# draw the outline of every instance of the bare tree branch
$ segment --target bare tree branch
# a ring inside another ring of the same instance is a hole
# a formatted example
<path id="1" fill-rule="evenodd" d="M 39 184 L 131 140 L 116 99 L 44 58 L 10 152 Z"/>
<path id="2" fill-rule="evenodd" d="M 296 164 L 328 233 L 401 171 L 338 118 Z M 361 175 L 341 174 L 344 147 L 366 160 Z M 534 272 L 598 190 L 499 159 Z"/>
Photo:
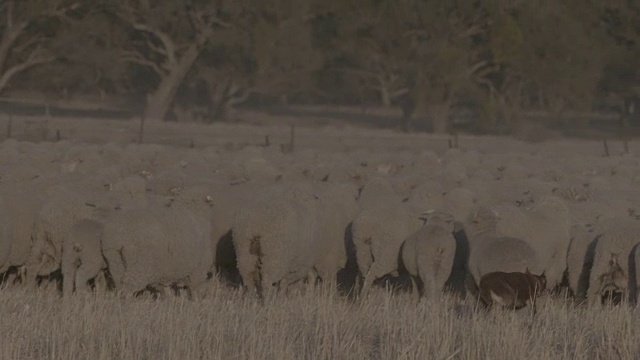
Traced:
<path id="1" fill-rule="evenodd" d="M 157 46 L 151 39 L 147 39 L 146 44 L 146 45 L 151 51 L 156 53 L 164 57 L 167 57 L 167 53 L 166 49 L 160 46 Z"/>
<path id="2" fill-rule="evenodd" d="M 122 60 L 132 63 L 147 67 L 153 70 L 157 74 L 161 77 L 166 76 L 167 70 L 162 67 L 155 62 L 149 59 L 144 56 L 139 52 L 134 50 L 125 50 L 122 54 Z"/>
<path id="3" fill-rule="evenodd" d="M 32 67 L 40 64 L 53 62 L 56 57 L 50 54 L 43 53 L 42 49 L 40 48 L 31 52 L 26 60 L 10 67 L 0 76 L 0 91 L 4 89 L 12 78 L 16 75 Z"/>
<path id="4" fill-rule="evenodd" d="M 167 34 L 146 24 L 136 22 L 131 24 L 134 29 L 144 32 L 146 32 L 158 38 L 163 45 L 165 49 L 166 55 L 166 62 L 171 65 L 175 64 L 177 63 L 176 54 L 176 46 L 172 38 Z"/>

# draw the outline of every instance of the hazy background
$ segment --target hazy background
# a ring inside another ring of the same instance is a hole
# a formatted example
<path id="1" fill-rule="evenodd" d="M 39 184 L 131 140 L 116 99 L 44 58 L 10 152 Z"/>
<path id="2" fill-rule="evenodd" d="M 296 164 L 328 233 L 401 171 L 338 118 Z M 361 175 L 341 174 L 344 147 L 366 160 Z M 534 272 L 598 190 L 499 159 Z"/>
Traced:
<path id="1" fill-rule="evenodd" d="M 411 131 L 495 133 L 504 134 L 544 127 L 575 136 L 597 129 L 629 135 L 639 132 L 640 118 L 636 112 L 640 91 L 640 2 L 627 0 L 213 0 L 170 1 L 166 0 L 0 0 L 0 113 L 10 114 L 91 115 L 112 118 L 143 116 L 149 121 L 210 122 L 243 121 L 237 110 L 261 111 L 272 115 L 319 116 Z"/>

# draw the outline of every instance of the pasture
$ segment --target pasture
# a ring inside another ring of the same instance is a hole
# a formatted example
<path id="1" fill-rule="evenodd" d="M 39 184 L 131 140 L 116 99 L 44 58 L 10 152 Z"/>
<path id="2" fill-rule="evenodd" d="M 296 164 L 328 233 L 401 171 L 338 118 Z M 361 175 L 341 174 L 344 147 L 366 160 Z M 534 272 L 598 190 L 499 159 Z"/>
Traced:
<path id="1" fill-rule="evenodd" d="M 625 306 L 605 307 L 577 307 L 560 299 L 543 299 L 539 302 L 537 315 L 531 320 L 526 309 L 519 312 L 504 311 L 476 312 L 474 302 L 459 302 L 449 298 L 417 303 L 407 294 L 394 296 L 380 289 L 362 303 L 353 303 L 337 296 L 333 289 L 319 288 L 267 299 L 263 306 L 253 299 L 226 288 L 216 287 L 204 299 L 191 301 L 182 297 L 153 300 L 143 298 L 124 300 L 112 295 L 100 296 L 79 296 L 63 301 L 57 292 L 11 289 L 0 292 L 0 335 L 3 339 L 0 358 L 8 359 L 333 359 L 635 359 L 640 352 L 639 315 L 636 309 Z"/>
<path id="2" fill-rule="evenodd" d="M 269 292 L 263 301 L 212 276 L 194 297 L 169 295 L 154 299 L 148 294 L 133 298 L 114 291 L 103 293 L 76 293 L 63 298 L 55 282 L 42 281 L 40 286 L 5 282 L 0 292 L 0 359 L 465 359 L 634 359 L 640 357 L 640 315 L 636 307 L 580 303 L 562 295 L 544 294 L 538 301 L 536 316 L 531 316 L 528 308 L 518 311 L 484 311 L 473 296 L 460 297 L 450 294 L 417 300 L 410 291 L 392 291 L 375 285 L 366 297 L 355 300 L 342 295 L 331 280 L 314 285 L 302 282 L 278 292 Z M 558 139 L 533 144 L 506 138 L 459 136 L 459 149 L 450 149 L 453 140 L 446 136 L 397 133 L 389 130 L 357 129 L 344 125 L 297 127 L 292 137 L 292 129 L 283 123 L 198 125 L 190 124 L 146 124 L 140 163 L 128 158 L 137 147 L 139 123 L 72 119 L 48 120 L 37 134 L 28 132 L 32 119 L 13 119 L 11 136 L 20 140 L 38 140 L 39 135 L 60 142 L 35 144 L 12 140 L 1 145 L 0 159 L 6 161 L 16 154 L 24 155 L 22 162 L 46 166 L 47 172 L 64 173 L 64 181 L 97 173 L 106 165 L 102 156 L 122 148 L 129 152 L 112 156 L 119 159 L 117 177 L 146 176 L 148 190 L 175 192 L 177 180 L 181 189 L 193 180 L 189 165 L 203 159 L 220 165 L 213 173 L 234 184 L 255 181 L 258 177 L 324 182 L 337 178 L 366 183 L 366 178 L 377 176 L 393 179 L 399 190 L 414 191 L 410 181 L 434 180 L 447 191 L 460 187 L 472 189 L 479 195 L 474 204 L 493 194 L 474 187 L 478 177 L 501 178 L 496 193 L 515 202 L 523 200 L 510 196 L 533 196 L 505 186 L 532 177 L 552 184 L 551 190 L 569 204 L 573 223 L 585 224 L 604 215 L 635 217 L 640 198 L 633 185 L 640 185 L 640 144 L 609 142 L 606 157 L 601 141 Z M 159 176 L 183 168 L 184 177 Z M 469 209 L 452 208 L 453 213 L 467 214 Z M 456 215 L 456 221 L 465 222 L 464 215 Z M 447 204 L 445 200 L 433 198 L 434 203 Z M 438 175 L 430 179 L 430 170 Z M 55 159 L 53 166 L 47 155 Z"/>

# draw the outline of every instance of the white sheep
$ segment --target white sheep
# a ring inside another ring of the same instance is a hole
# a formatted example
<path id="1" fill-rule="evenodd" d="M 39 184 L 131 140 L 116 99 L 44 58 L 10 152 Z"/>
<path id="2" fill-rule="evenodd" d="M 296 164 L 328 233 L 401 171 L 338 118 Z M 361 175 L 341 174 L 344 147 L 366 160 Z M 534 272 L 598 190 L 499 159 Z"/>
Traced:
<path id="1" fill-rule="evenodd" d="M 574 296 L 578 299 L 586 299 L 589 282 L 588 273 L 591 269 L 592 265 L 595 247 L 597 240 L 595 234 L 582 224 L 574 224 L 570 230 L 570 235 L 571 239 L 567 255 L 567 265 L 568 285 Z"/>
<path id="2" fill-rule="evenodd" d="M 127 295 L 131 295 L 144 289 L 148 286 L 173 286 L 185 287 L 192 291 L 198 291 L 205 282 L 213 262 L 210 235 L 210 222 L 198 214 L 184 209 L 174 209 L 166 206 L 150 205 L 114 213 L 105 221 L 101 241 L 101 249 L 117 289 Z"/>
<path id="3" fill-rule="evenodd" d="M 0 275 L 8 270 L 9 261 L 12 249 L 12 241 L 11 218 L 4 199 L 0 196 Z"/>
<path id="4" fill-rule="evenodd" d="M 404 240 L 423 225 L 423 221 L 395 196 L 378 198 L 378 205 L 370 206 L 360 211 L 353 221 L 352 226 L 352 232 L 358 266 L 360 272 L 364 277 L 361 294 L 366 296 L 373 281 L 389 273 L 396 274 L 398 270 L 398 257 L 401 245 Z"/>
<path id="5" fill-rule="evenodd" d="M 503 236 L 497 233 L 498 215 L 493 211 L 483 206 L 472 212 L 465 226 L 469 244 L 468 272 L 477 285 L 482 276 L 488 273 L 497 271 L 508 272 L 524 272 L 528 269 L 541 274 L 544 270 L 540 263 L 537 252 L 530 243 L 518 238 Z"/>
<path id="6" fill-rule="evenodd" d="M 66 190 L 53 195 L 39 210 L 33 223 L 33 243 L 29 257 L 26 263 L 27 284 L 34 285 L 37 276 L 47 276 L 59 269 L 63 242 L 67 235 L 70 228 L 80 219 L 92 217 L 94 208 L 87 204 L 87 198 L 80 191 Z"/>
<path id="7" fill-rule="evenodd" d="M 359 210 L 356 199 L 359 188 L 352 184 L 340 184 L 328 183 L 320 188 L 318 192 L 317 217 L 315 241 L 319 243 L 319 253 L 314 262 L 315 271 L 323 281 L 335 282 L 338 271 L 345 268 L 348 258 L 346 239 L 348 227 L 356 216 Z"/>
<path id="8" fill-rule="evenodd" d="M 245 203 L 243 208 L 236 212 L 232 229 L 234 246 L 237 258 L 237 266 L 244 285 L 262 299 L 274 287 L 283 288 L 310 275 L 319 250 L 318 243 L 314 237 L 316 222 L 316 201 L 306 189 L 301 189 L 297 186 L 283 186 L 279 188 L 268 188 L 263 195 Z"/>
<path id="9" fill-rule="evenodd" d="M 358 200 L 358 205 L 363 209 L 375 206 L 379 203 L 381 198 L 396 198 L 401 201 L 399 196 L 396 192 L 391 181 L 389 179 L 377 176 L 372 178 L 361 188 Z"/>
<path id="10" fill-rule="evenodd" d="M 66 184 L 56 188 L 50 198 L 39 209 L 34 220 L 32 233 L 33 243 L 26 263 L 27 283 L 32 285 L 38 276 L 46 276 L 60 269 L 64 243 L 73 225 L 82 219 L 91 219 L 98 218 L 118 209 L 136 205 L 146 201 L 142 194 L 134 194 L 119 191 L 94 183 L 96 179 L 90 178 L 86 182 Z"/>
<path id="11" fill-rule="evenodd" d="M 85 292 L 89 290 L 89 281 L 93 279 L 103 270 L 107 268 L 107 264 L 103 256 L 101 246 L 103 228 L 103 224 L 99 221 L 88 219 L 81 219 L 72 226 L 64 240 L 62 251 L 61 269 L 63 278 L 63 296 L 68 296 L 75 291 L 81 292 Z"/>
<path id="12" fill-rule="evenodd" d="M 640 241 L 640 222 L 626 217 L 610 217 L 599 220 L 594 232 L 597 238 L 587 294 L 588 302 L 597 304 L 604 296 L 620 294 L 625 297 L 635 294 L 637 285 L 630 280 L 629 265 L 629 258 L 635 256 L 631 253 Z M 635 299 L 628 299 L 634 302 Z"/>
<path id="13" fill-rule="evenodd" d="M 429 298 L 433 298 L 443 290 L 445 284 L 449 277 L 452 270 L 456 248 L 456 241 L 454 237 L 455 220 L 450 214 L 440 211 L 433 211 L 425 214 L 425 225 L 403 241 L 401 256 L 403 265 L 411 276 L 414 288 L 421 296 L 425 295 Z"/>
<path id="14" fill-rule="evenodd" d="M 514 206 L 498 206 L 494 208 L 498 213 L 497 234 L 501 236 L 518 238 L 528 242 L 536 251 L 541 262 L 538 266 L 529 269 L 538 274 L 544 271 L 549 287 L 553 288 L 561 283 L 567 265 L 566 258 L 570 240 L 570 217 L 568 208 L 563 201 L 555 197 L 548 197 L 537 202 L 530 208 L 525 208 Z"/>

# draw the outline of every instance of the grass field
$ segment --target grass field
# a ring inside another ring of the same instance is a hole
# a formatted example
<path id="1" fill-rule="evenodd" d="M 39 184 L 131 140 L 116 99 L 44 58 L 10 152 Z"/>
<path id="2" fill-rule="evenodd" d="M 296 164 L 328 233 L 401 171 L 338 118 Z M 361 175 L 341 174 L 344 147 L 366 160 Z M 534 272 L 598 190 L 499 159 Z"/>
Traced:
<path id="1" fill-rule="evenodd" d="M 534 318 L 528 309 L 517 311 L 477 311 L 473 300 L 461 301 L 448 297 L 418 302 L 408 294 L 393 295 L 380 288 L 364 301 L 347 300 L 328 287 L 307 288 L 294 293 L 274 295 L 261 304 L 251 296 L 220 286 L 212 285 L 207 295 L 194 300 L 170 296 L 155 300 L 146 298 L 124 299 L 113 294 L 77 296 L 63 300 L 54 290 L 3 289 L 0 293 L 0 358 L 5 359 L 635 359 L 640 358 L 639 316 L 637 311 L 627 306 L 607 307 L 576 306 L 560 299 L 543 298 Z"/>

